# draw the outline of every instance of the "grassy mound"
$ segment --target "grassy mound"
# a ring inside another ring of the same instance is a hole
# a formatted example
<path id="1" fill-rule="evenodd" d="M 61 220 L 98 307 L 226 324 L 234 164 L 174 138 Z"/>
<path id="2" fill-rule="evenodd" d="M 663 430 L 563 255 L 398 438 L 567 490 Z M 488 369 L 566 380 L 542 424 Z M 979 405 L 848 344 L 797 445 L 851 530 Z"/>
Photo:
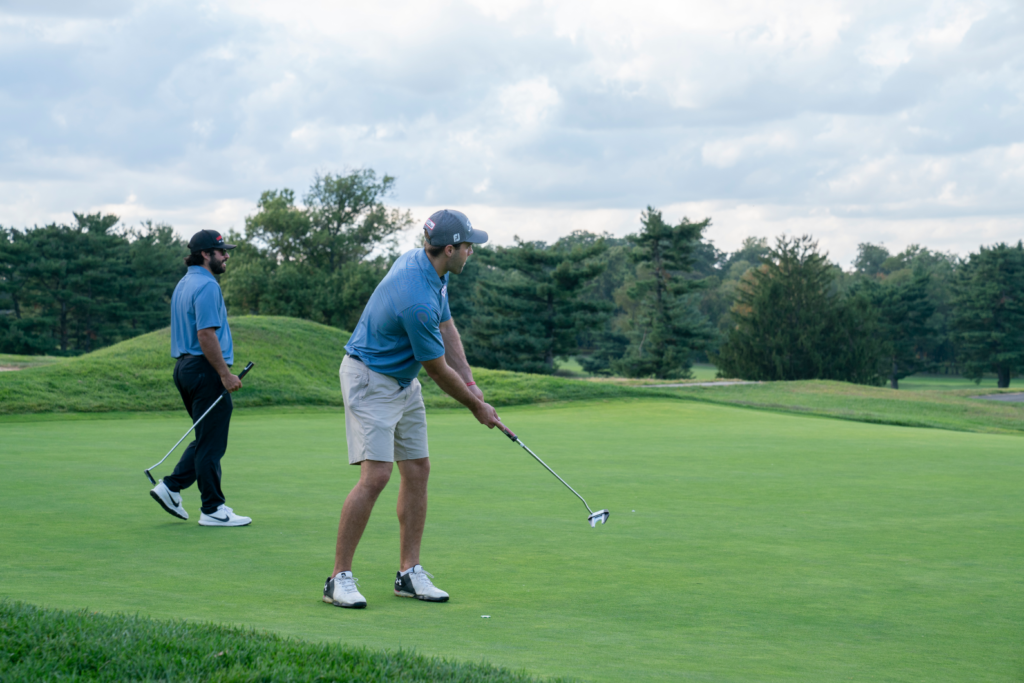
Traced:
<path id="1" fill-rule="evenodd" d="M 169 327 L 64 362 L 0 375 L 0 410 L 6 413 L 44 412 L 150 411 L 180 409 L 181 400 L 172 380 L 174 361 L 169 354 Z M 245 381 L 245 389 L 234 398 L 237 406 L 295 403 L 328 404 L 341 400 L 330 380 L 334 376 L 348 335 L 340 330 L 305 321 L 286 318 L 244 317 L 231 319 L 238 371 L 247 360 L 254 360 L 259 367 Z"/>
<path id="2" fill-rule="evenodd" d="M 146 411 L 181 409 L 181 399 L 172 382 L 173 359 L 169 356 L 169 328 L 143 335 L 86 355 L 20 371 L 0 373 L 0 413 Z M 244 389 L 232 396 L 237 407 L 281 405 L 343 405 L 337 374 L 349 332 L 299 319 L 280 317 L 246 316 L 231 318 L 237 371 L 249 360 L 258 365 L 246 379 Z M 629 387 L 605 386 L 560 378 L 498 371 L 478 370 L 475 376 L 492 404 L 500 406 L 536 402 L 637 396 L 641 392 Z M 422 372 L 427 407 L 455 407 L 457 403 L 443 394 Z"/>
<path id="3" fill-rule="evenodd" d="M 978 401 L 970 396 L 997 391 L 969 386 L 965 389 L 909 392 L 826 381 L 776 382 L 720 387 L 651 388 L 642 386 L 662 380 L 583 380 L 476 368 L 475 376 L 490 403 L 499 406 L 565 401 L 651 397 L 656 396 L 886 424 L 999 433 L 1024 434 L 1024 404 Z M 77 358 L 46 359 L 46 363 L 15 372 L 0 372 L 0 414 L 181 410 L 181 401 L 171 378 L 174 362 L 169 355 L 169 329 L 162 329 Z M 231 319 L 238 370 L 250 359 L 258 365 L 233 398 L 237 407 L 278 406 L 342 406 L 337 372 L 349 334 L 341 330 L 298 319 L 280 317 L 246 316 Z M 453 408 L 459 405 L 436 386 L 424 372 L 420 375 L 428 408 Z M 26 362 L 25 357 L 12 357 L 8 363 Z"/>
<path id="4" fill-rule="evenodd" d="M 210 681 L 405 681 L 518 682 L 538 679 L 482 664 L 466 664 L 421 656 L 407 651 L 391 652 L 312 643 L 252 630 L 174 620 L 163 621 L 128 615 L 103 615 L 86 611 L 71 612 L 43 609 L 17 602 L 1 601 L 0 612 L 0 680 L 78 680 L 101 681 L 197 680 Z"/>

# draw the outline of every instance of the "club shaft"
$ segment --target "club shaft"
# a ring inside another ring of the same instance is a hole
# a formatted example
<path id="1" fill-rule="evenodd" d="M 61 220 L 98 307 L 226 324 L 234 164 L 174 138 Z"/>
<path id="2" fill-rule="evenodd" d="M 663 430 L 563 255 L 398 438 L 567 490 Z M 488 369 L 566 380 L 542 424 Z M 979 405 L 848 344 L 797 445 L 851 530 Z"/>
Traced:
<path id="1" fill-rule="evenodd" d="M 217 404 L 226 396 L 230 393 L 226 389 L 203 414 L 193 424 L 190 428 L 167 453 L 158 463 L 145 470 L 145 473 L 150 480 L 154 481 L 150 472 L 163 463 L 178 446 L 196 427 Z M 254 366 L 254 362 L 249 362 L 237 377 L 240 381 Z"/>
<path id="2" fill-rule="evenodd" d="M 180 444 L 196 427 L 206 416 L 221 400 L 226 394 L 226 393 L 220 395 L 189 429 L 175 444 L 160 461 L 146 470 L 148 472 L 154 469 L 164 462 L 169 456 Z"/>
<path id="3" fill-rule="evenodd" d="M 583 497 L 577 492 L 554 471 L 548 466 L 530 449 L 522 442 L 516 438 L 516 442 L 553 475 L 580 499 L 591 514 L 593 516 L 593 512 Z"/>

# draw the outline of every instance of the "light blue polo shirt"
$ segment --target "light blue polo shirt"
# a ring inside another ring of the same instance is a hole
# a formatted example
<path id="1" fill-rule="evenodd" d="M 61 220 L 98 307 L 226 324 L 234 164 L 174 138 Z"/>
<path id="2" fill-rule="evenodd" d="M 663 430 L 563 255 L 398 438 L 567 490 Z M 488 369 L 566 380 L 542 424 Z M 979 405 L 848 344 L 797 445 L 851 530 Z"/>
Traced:
<path id="1" fill-rule="evenodd" d="M 399 257 L 371 296 L 345 348 L 349 355 L 357 357 L 373 371 L 395 378 L 401 386 L 408 386 L 421 370 L 421 361 L 433 360 L 444 355 L 445 350 L 439 327 L 440 323 L 451 319 L 447 294 L 448 274 L 443 277 L 438 276 L 424 249 L 420 248 L 408 252 Z"/>
<path id="2" fill-rule="evenodd" d="M 201 266 L 189 266 L 186 274 L 179 282 L 173 292 L 171 306 L 171 356 L 177 358 L 184 354 L 202 356 L 203 352 L 199 342 L 197 333 L 199 329 L 215 328 L 225 362 L 229 366 L 233 364 L 233 345 L 223 295 L 218 282 L 210 272 Z"/>

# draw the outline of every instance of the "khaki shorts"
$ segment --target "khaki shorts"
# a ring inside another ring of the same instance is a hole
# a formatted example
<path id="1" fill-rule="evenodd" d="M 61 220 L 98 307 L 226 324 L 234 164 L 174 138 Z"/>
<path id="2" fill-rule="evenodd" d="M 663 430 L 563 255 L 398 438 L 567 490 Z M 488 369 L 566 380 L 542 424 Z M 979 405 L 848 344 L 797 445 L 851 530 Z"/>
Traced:
<path id="1" fill-rule="evenodd" d="M 366 460 L 389 462 L 428 458 L 427 429 L 421 386 L 416 378 L 404 390 L 394 378 L 370 370 L 365 364 L 346 355 L 339 370 L 344 403 L 349 463 L 354 465 Z"/>

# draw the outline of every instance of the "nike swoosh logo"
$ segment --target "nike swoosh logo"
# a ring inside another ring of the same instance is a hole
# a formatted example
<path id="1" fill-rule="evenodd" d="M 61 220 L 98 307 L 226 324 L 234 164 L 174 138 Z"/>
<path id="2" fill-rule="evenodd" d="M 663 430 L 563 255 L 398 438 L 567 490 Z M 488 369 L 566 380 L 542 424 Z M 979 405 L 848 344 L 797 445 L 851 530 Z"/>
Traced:
<path id="1" fill-rule="evenodd" d="M 210 515 L 209 516 L 210 518 L 215 520 L 218 521 L 225 522 L 229 520 L 229 517 L 226 516 L 222 518 L 217 517 Z"/>

